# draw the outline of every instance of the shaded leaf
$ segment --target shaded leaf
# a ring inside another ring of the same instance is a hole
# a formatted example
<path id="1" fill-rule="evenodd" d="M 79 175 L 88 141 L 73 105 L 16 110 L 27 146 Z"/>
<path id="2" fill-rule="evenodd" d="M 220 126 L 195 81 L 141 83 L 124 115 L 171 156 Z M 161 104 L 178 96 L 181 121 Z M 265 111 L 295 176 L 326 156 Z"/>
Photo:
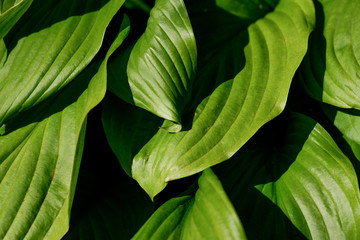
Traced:
<path id="1" fill-rule="evenodd" d="M 1 39 L 6 36 L 6 35 L 16 23 L 20 18 L 27 10 L 30 6 L 32 4 L 33 0 L 16 0 L 18 1 L 10 0 L 0 1 L 0 39 Z"/>
<path id="2" fill-rule="evenodd" d="M 246 239 L 245 233 L 232 205 L 225 193 L 220 182 L 211 170 L 209 168 L 203 172 L 198 181 L 199 187 L 194 197 L 189 196 L 185 196 L 171 199 L 159 208 L 142 227 L 133 239 Z"/>
<path id="3" fill-rule="evenodd" d="M 158 130 L 162 122 L 160 118 L 143 109 L 125 103 L 113 96 L 109 95 L 105 99 L 103 103 L 103 110 L 102 119 L 103 125 L 109 144 L 123 168 L 130 177 L 131 175 L 131 169 L 133 156 L 143 147 Z M 119 124 L 119 120 L 121 120 L 121 124 Z"/>
<path id="4" fill-rule="evenodd" d="M 80 162 L 85 131 L 84 121 L 88 112 L 101 101 L 105 93 L 106 87 L 106 62 L 111 53 L 121 44 L 128 32 L 127 27 L 118 37 L 110 48 L 107 56 L 101 65 L 97 63 L 91 65 L 84 71 L 67 87 L 62 90 L 54 97 L 48 99 L 29 111 L 24 112 L 6 125 L 6 132 L 0 139 L 0 239 L 29 239 L 38 238 L 59 239 L 67 231 L 71 206 Z"/>
<path id="5" fill-rule="evenodd" d="M 360 46 L 359 42 L 360 36 L 360 1 L 356 0 L 348 0 L 339 2 L 324 0 L 317 1 L 317 19 L 316 30 L 311 38 L 308 55 L 305 58 L 301 70 L 302 80 L 307 91 L 313 98 L 338 107 L 360 109 L 360 95 L 359 97 L 360 87 L 359 83 L 360 77 Z"/>
<path id="6" fill-rule="evenodd" d="M 251 12 L 250 16 L 259 16 L 256 18 L 239 18 L 227 12 L 216 6 L 215 1 L 201 0 L 190 1 L 187 5 L 191 22 L 193 27 L 198 49 L 198 64 L 196 76 L 193 87 L 193 92 L 191 97 L 190 106 L 186 110 L 189 112 L 193 111 L 202 100 L 213 92 L 217 86 L 226 81 L 235 77 L 243 68 L 245 64 L 244 47 L 248 45 L 249 39 L 247 28 L 249 25 L 273 10 L 273 9 L 259 13 L 259 9 L 245 10 Z"/>
<path id="7" fill-rule="evenodd" d="M 127 70 L 131 91 L 135 105 L 145 109 L 165 119 L 171 120 L 177 124 L 181 124 L 181 116 L 185 106 L 189 99 L 193 80 L 196 68 L 196 61 L 197 53 L 195 40 L 192 29 L 185 6 L 182 0 L 157 0 L 154 7 L 151 12 L 147 27 L 145 32 L 136 43 L 130 55 Z M 125 101 L 131 102 L 131 99 L 124 98 Z"/>
<path id="8" fill-rule="evenodd" d="M 271 10 L 271 9 L 275 7 L 279 0 L 273 0 L 275 1 L 267 0 L 252 0 L 248 1 L 244 0 L 216 0 L 216 4 L 220 7 L 229 12 L 241 18 L 255 19 L 255 20 L 261 17 Z"/>
<path id="9" fill-rule="evenodd" d="M 62 1 L 35 1 L 27 12 L 9 34 L 5 40 L 6 46 L 10 49 L 7 60 L 0 70 L 0 119 L 0 126 L 10 118 L 38 104 L 64 87 L 78 75 L 92 59 L 98 51 L 102 42 L 105 30 L 110 21 L 125 0 L 84 1 L 76 1 L 64 0 Z"/>
<path id="10" fill-rule="evenodd" d="M 360 197 L 357 177 L 350 161 L 340 150 L 327 132 L 315 121 L 301 114 L 292 114 L 275 125 L 271 123 L 262 130 L 237 153 L 232 165 L 228 167 L 228 171 L 221 174 L 224 184 L 228 182 L 233 183 L 229 195 L 238 194 L 238 201 L 242 201 L 242 193 L 236 184 L 243 179 L 249 179 L 248 184 L 255 187 L 277 205 L 300 231 L 309 239 L 358 239 L 358 234 L 360 203 Z M 274 141 L 274 130 L 278 134 Z M 232 197 L 235 206 L 237 200 Z"/>

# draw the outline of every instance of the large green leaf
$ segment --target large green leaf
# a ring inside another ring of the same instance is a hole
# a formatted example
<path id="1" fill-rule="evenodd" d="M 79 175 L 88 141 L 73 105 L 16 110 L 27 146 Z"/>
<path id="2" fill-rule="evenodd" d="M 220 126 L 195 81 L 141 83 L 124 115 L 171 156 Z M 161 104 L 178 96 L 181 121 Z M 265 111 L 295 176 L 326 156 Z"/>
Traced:
<path id="1" fill-rule="evenodd" d="M 84 121 L 87 114 L 104 96 L 106 88 L 106 60 L 128 34 L 128 27 L 118 35 L 118 37 L 109 50 L 104 62 L 91 65 L 85 70 L 68 86 L 29 111 L 24 112 L 7 124 L 5 133 L 0 139 L 0 239 L 59 239 L 67 230 L 69 222 L 69 216 L 80 162 L 85 131 Z"/>
<path id="2" fill-rule="evenodd" d="M 33 1 L 34 0 L 15 0 L 17 1 L 11 0 L 4 0 L 6 1 L 1 0 L 0 3 L 0 39 L 2 39 L 11 29 L 30 6 Z"/>
<path id="3" fill-rule="evenodd" d="M 185 196 L 171 199 L 158 209 L 142 227 L 133 239 L 246 239 L 245 233 L 243 229 L 240 221 L 220 182 L 212 171 L 208 169 L 203 172 L 198 181 L 199 188 L 194 197 L 190 196 Z"/>
<path id="4" fill-rule="evenodd" d="M 136 43 L 131 53 L 128 64 L 127 71 L 132 94 L 135 105 L 143 108 L 165 119 L 181 124 L 181 116 L 185 106 L 189 99 L 193 80 L 196 68 L 196 61 L 197 53 L 195 39 L 185 6 L 182 0 L 157 0 L 154 7 L 151 12 L 147 27 L 145 32 Z M 125 101 L 131 102 L 132 100 L 124 98 Z"/>
<path id="5" fill-rule="evenodd" d="M 31 6 L 27 12 L 15 26 L 5 39 L 6 46 L 11 50 L 4 65 L 0 70 L 0 126 L 10 118 L 27 109 L 38 104 L 68 84 L 90 62 L 100 48 L 105 30 L 110 21 L 125 0 L 104 0 L 74 1 L 70 0 L 54 1 L 42 1 L 36 0 Z"/>
<path id="6" fill-rule="evenodd" d="M 306 51 L 308 36 L 312 28 L 314 17 L 314 10 L 312 1 L 282 0 L 274 11 L 248 28 L 249 43 L 244 50 L 246 61 L 245 67 L 235 78 L 222 84 L 206 99 L 197 108 L 194 119 L 190 119 L 192 125 L 190 130 L 172 134 L 160 129 L 157 133 L 134 157 L 132 165 L 131 174 L 148 193 L 152 197 L 161 191 L 166 185 L 168 181 L 188 176 L 228 159 L 264 124 L 276 116 L 283 110 L 292 78 Z M 120 136 L 119 140 L 111 139 L 114 152 L 124 151 L 123 140 Z M 116 120 L 120 126 L 126 122 L 121 118 Z M 169 122 L 165 121 L 162 128 L 172 126 Z M 136 129 L 139 123 L 134 122 L 132 128 Z"/>
<path id="7" fill-rule="evenodd" d="M 360 74 L 360 0 L 346 0 L 341 2 L 328 0 L 319 0 L 317 6 L 317 19 L 316 30 L 311 38 L 309 50 L 301 69 L 301 75 L 307 92 L 315 99 L 343 108 L 353 108 L 360 109 L 360 83 L 359 85 Z"/>
<path id="8" fill-rule="evenodd" d="M 244 192 L 239 189 L 238 183 L 245 180 L 253 187 L 258 189 L 281 209 L 298 229 L 309 239 L 359 239 L 360 209 L 360 193 L 356 174 L 350 161 L 340 150 L 325 129 L 313 120 L 301 114 L 291 114 L 268 124 L 236 154 L 232 164 L 227 166 L 227 170 L 219 174 L 221 180 L 224 180 L 224 184 L 231 183 L 229 195 L 235 206 L 237 201 L 243 201 Z"/>

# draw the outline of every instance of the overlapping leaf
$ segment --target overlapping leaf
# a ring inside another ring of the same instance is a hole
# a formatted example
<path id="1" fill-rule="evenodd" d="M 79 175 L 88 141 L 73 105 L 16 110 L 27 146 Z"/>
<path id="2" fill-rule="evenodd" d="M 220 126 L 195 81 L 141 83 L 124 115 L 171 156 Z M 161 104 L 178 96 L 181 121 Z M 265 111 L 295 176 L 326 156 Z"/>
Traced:
<path id="1" fill-rule="evenodd" d="M 279 1 L 279 0 L 245 0 L 216 0 L 217 5 L 227 11 L 241 18 L 246 18 L 255 20 L 263 16 L 265 12 L 266 14 L 272 8 L 274 8 Z"/>
<path id="2" fill-rule="evenodd" d="M 171 199 L 158 209 L 142 227 L 133 239 L 246 239 L 245 233 L 243 229 L 240 221 L 220 182 L 211 170 L 207 169 L 202 174 L 198 181 L 199 187 L 194 197 L 189 196 L 185 196 Z"/>
<path id="3" fill-rule="evenodd" d="M 106 88 L 106 60 L 124 39 L 128 33 L 128 28 L 125 28 L 114 42 L 102 64 L 93 64 L 79 75 L 70 85 L 32 109 L 21 114 L 6 125 L 6 132 L 0 139 L 0 239 L 59 239 L 67 230 L 69 222 L 69 215 L 80 162 L 85 131 L 84 121 L 87 114 L 104 96 Z"/>
<path id="4" fill-rule="evenodd" d="M 360 124 L 360 111 L 355 109 L 343 109 L 331 106 L 332 105 L 322 105 L 322 109 L 330 120 L 338 130 L 342 133 L 343 137 L 350 146 L 355 157 L 360 161 L 360 134 L 359 130 Z"/>
<path id="5" fill-rule="evenodd" d="M 126 104 L 126 103 L 113 96 L 107 96 L 103 103 L 103 111 L 102 120 L 104 128 L 109 144 L 113 150 L 121 165 L 128 175 L 131 176 L 131 169 L 133 157 L 146 143 L 158 131 L 159 127 L 162 123 L 162 119 L 140 108 Z M 121 118 L 121 124 L 118 123 Z"/>
<path id="6" fill-rule="evenodd" d="M 360 109 L 360 87 L 359 83 L 360 77 L 360 5 L 360 1 L 356 0 L 348 0 L 339 2 L 326 0 L 319 0 L 317 11 L 318 13 L 316 30 L 311 38 L 309 50 L 302 66 L 301 74 L 307 92 L 314 98 L 338 107 Z"/>
<path id="7" fill-rule="evenodd" d="M 357 177 L 350 161 L 340 150 L 327 132 L 317 123 L 304 115 L 293 114 L 275 123 L 271 123 L 262 130 L 238 152 L 233 160 L 233 164 L 228 166 L 228 170 L 219 175 L 224 182 L 233 184 L 226 185 L 232 190 L 229 194 L 235 206 L 237 201 L 243 202 L 243 193 L 237 184 L 241 178 L 259 190 L 281 208 L 296 227 L 309 239 L 355 239 L 359 237 L 360 209 L 360 197 Z M 274 131 L 278 134 L 274 137 Z"/>
<path id="8" fill-rule="evenodd" d="M 182 0 L 157 0 L 154 7 L 151 12 L 147 27 L 145 32 L 136 43 L 132 51 L 129 59 L 127 71 L 129 82 L 135 105 L 143 108 L 165 119 L 181 124 L 181 116 L 185 106 L 189 99 L 193 80 L 196 68 L 196 61 L 197 53 L 195 39 L 185 6 Z M 124 98 L 124 100 L 130 102 L 133 100 Z"/>
<path id="9" fill-rule="evenodd" d="M 291 80 L 306 51 L 308 36 L 311 30 L 314 19 L 314 9 L 311 1 L 282 0 L 273 13 L 268 14 L 265 18 L 259 20 L 248 28 L 249 43 L 244 50 L 246 61 L 245 67 L 235 78 L 222 84 L 206 99 L 197 107 L 191 130 L 173 134 L 168 133 L 161 129 L 139 152 L 133 159 L 131 174 L 148 193 L 152 198 L 166 186 L 166 182 L 191 175 L 230 158 L 262 125 L 276 116 L 281 112 L 285 104 Z M 117 147 L 112 149 L 116 152 L 122 150 L 122 139 L 114 140 Z M 162 127 L 166 128 L 172 125 L 166 120 Z M 119 125 L 124 123 L 121 118 L 117 120 Z M 134 123 L 134 128 L 139 125 Z"/>
<path id="10" fill-rule="evenodd" d="M 35 1 L 26 13 L 5 39 L 6 46 L 11 50 L 4 65 L 0 70 L 0 126 L 10 118 L 21 112 L 38 104 L 68 84 L 92 59 L 100 48 L 106 27 L 124 0 L 80 1 L 65 0 L 59 1 L 52 1 Z"/>
<path id="11" fill-rule="evenodd" d="M 11 29 L 30 6 L 33 1 L 34 0 L 22 0 L 16 1 L 10 0 L 6 0 L 4 1 L 0 1 L 0 39 L 2 39 Z"/>
<path id="12" fill-rule="evenodd" d="M 190 19 L 192 23 L 197 44 L 198 52 L 198 67 L 195 81 L 193 87 L 193 92 L 190 103 L 191 105 L 187 111 L 191 111 L 195 109 L 200 102 L 214 91 L 217 86 L 226 81 L 235 77 L 245 65 L 244 47 L 248 44 L 249 38 L 248 33 L 246 30 L 249 25 L 273 10 L 274 8 L 262 10 L 258 8 L 243 8 L 249 13 L 249 17 L 239 18 L 217 7 L 215 1 L 201 0 L 196 1 L 189 1 L 187 5 L 189 12 Z"/>

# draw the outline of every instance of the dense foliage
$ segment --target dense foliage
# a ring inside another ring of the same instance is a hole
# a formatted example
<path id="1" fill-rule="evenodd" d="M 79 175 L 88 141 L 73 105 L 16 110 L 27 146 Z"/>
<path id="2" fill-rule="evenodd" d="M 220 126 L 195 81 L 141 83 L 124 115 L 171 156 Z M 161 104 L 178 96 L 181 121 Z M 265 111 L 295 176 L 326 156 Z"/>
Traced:
<path id="1" fill-rule="evenodd" d="M 281 239 L 360 239 L 360 196 L 358 178 L 360 171 L 360 0 L 90 0 L 0 0 L 0 239 Z"/>

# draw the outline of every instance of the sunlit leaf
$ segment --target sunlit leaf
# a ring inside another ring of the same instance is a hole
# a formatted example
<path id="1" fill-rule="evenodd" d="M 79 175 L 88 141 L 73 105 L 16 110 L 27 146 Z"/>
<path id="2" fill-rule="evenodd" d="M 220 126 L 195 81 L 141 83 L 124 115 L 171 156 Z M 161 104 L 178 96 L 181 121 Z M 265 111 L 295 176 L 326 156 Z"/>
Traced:
<path id="1" fill-rule="evenodd" d="M 360 1 L 356 0 L 337 1 L 321 0 L 317 0 L 317 17 L 316 30 L 311 38 L 308 55 L 305 58 L 301 70 L 301 75 L 307 92 L 314 98 L 338 107 L 360 109 L 360 83 L 359 85 L 360 76 Z"/>
<path id="2" fill-rule="evenodd" d="M 88 112 L 101 101 L 105 93 L 106 87 L 106 62 L 111 53 L 118 47 L 127 35 L 129 29 L 125 28 L 119 35 L 109 50 L 107 56 L 103 62 L 92 64 L 75 79 L 70 85 L 63 89 L 55 96 L 48 99 L 29 111 L 24 112 L 7 124 L 5 134 L 0 139 L 0 239 L 59 239 L 67 230 L 69 222 L 69 216 L 81 157 L 85 131 L 84 121 Z"/>
<path id="3" fill-rule="evenodd" d="M 255 187 L 276 204 L 299 230 L 309 239 L 355 239 L 359 237 L 360 207 L 360 197 L 357 177 L 350 161 L 340 150 L 327 132 L 315 121 L 301 114 L 293 114 L 280 120 L 276 120 L 278 124 L 270 123 L 263 129 L 246 145 L 235 156 L 234 163 L 228 167 L 228 171 L 220 175 L 220 179 L 227 178 L 224 182 L 232 182 L 230 196 L 238 194 L 238 201 L 242 201 L 243 195 L 238 190 L 237 182 L 249 179 L 248 184 Z M 237 202 L 236 198 L 231 197 L 232 201 Z M 263 217 L 258 213 L 258 217 Z"/>
<path id="4" fill-rule="evenodd" d="M 133 239 L 246 239 L 245 233 L 243 229 L 240 221 L 220 182 L 211 170 L 207 169 L 203 173 L 199 179 L 198 183 L 199 187 L 194 197 L 190 196 L 185 196 L 171 199 L 158 209 L 142 227 Z"/>
<path id="5" fill-rule="evenodd" d="M 185 106 L 189 99 L 193 80 L 196 68 L 196 61 L 197 53 L 195 39 L 185 6 L 182 0 L 157 0 L 154 7 L 151 12 L 147 27 L 145 32 L 136 43 L 132 51 L 129 59 L 127 71 L 129 82 L 135 105 L 145 109 L 165 119 L 181 124 L 181 116 Z M 129 102 L 133 100 L 123 99 Z"/>
<path id="6" fill-rule="evenodd" d="M 131 174 L 148 193 L 152 197 L 161 191 L 169 181 L 192 175 L 229 158 L 264 124 L 279 114 L 283 110 L 292 78 L 307 49 L 307 40 L 314 18 L 314 9 L 311 1 L 303 1 L 285 0 L 280 2 L 274 12 L 259 20 L 248 28 L 249 43 L 244 50 L 246 61 L 245 67 L 235 78 L 222 84 L 206 99 L 197 108 L 190 130 L 172 134 L 160 129 L 156 135 L 134 156 Z M 119 141 L 111 144 L 115 153 L 122 151 L 123 147 Z M 161 127 L 166 129 L 172 124 L 166 121 Z M 121 118 L 116 120 L 120 126 L 125 123 Z M 134 122 L 133 128 L 137 129 L 138 123 Z"/>
<path id="7" fill-rule="evenodd" d="M 5 39 L 6 46 L 11 49 L 8 53 L 8 57 L 4 65 L 0 70 L 0 126 L 10 118 L 38 104 L 60 90 L 74 79 L 92 59 L 100 48 L 106 28 L 114 15 L 125 0 L 105 0 L 75 1 L 69 0 L 53 1 L 35 1 L 27 12 L 9 33 Z"/>

